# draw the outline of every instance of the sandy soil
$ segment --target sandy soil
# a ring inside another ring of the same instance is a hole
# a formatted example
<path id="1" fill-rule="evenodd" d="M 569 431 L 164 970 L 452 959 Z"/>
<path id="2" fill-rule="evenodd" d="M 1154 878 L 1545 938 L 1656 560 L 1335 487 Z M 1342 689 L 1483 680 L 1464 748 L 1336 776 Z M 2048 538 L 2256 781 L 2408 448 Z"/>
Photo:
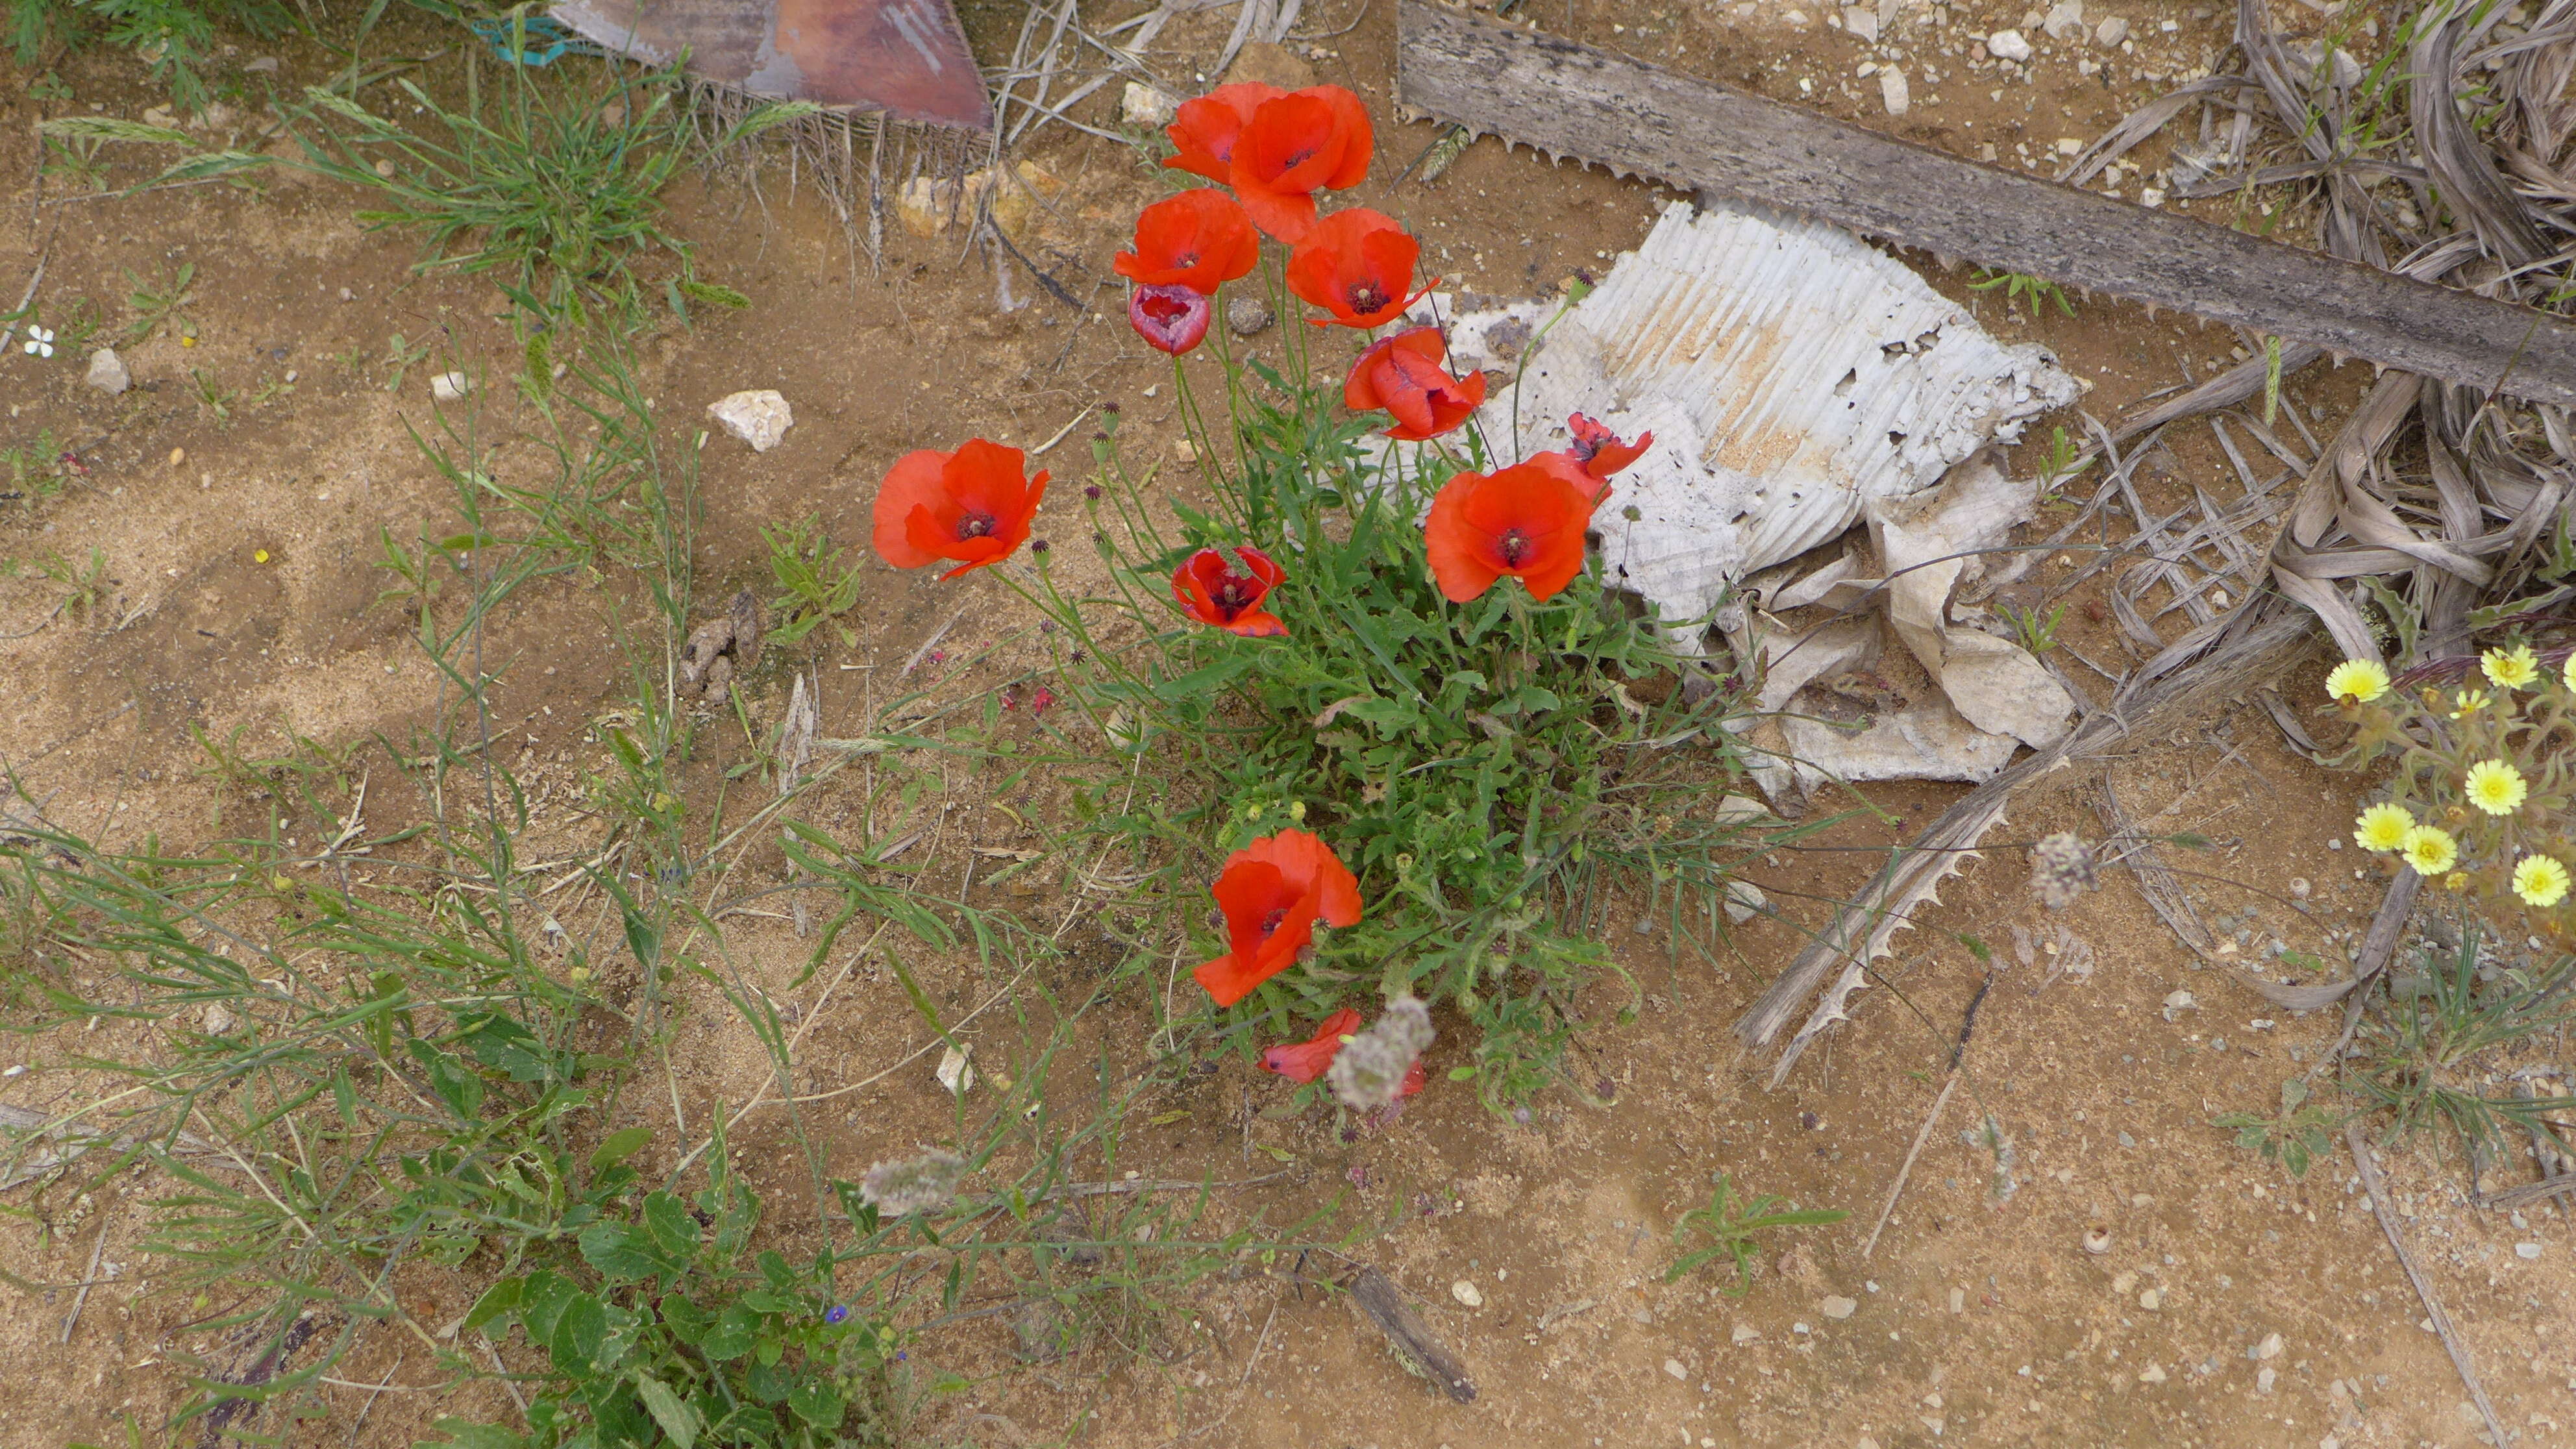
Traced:
<path id="1" fill-rule="evenodd" d="M 1151 1355 L 1097 1343 L 1053 1363 L 1020 1364 L 996 1319 L 957 1328 L 938 1350 L 975 1385 L 926 1415 L 922 1443 L 1159 1445 L 1194 1440 L 1377 1448 L 1668 1444 L 2470 1444 L 2477 1420 L 2339 1154 L 2298 1183 L 2236 1148 L 2210 1117 L 2270 1105 L 2337 1024 L 2292 1017 L 2192 961 L 2118 872 L 2061 920 L 2097 953 L 2089 977 L 2013 961 L 2011 934 L 2044 926 L 2012 848 L 1970 867 L 1827 1048 L 1771 1093 L 1732 1054 L 1731 1019 L 1902 830 L 1862 822 L 1754 873 L 1785 913 L 1743 928 L 1722 970 L 1631 932 L 1615 945 L 1648 994 L 1632 1023 L 1605 994 L 1581 1050 L 1616 1096 L 1606 1110 L 1546 1099 L 1517 1122 L 1436 1087 L 1387 1128 L 1343 1141 L 1320 1114 L 1281 1118 L 1282 1085 L 1233 1061 L 1165 1090 L 1123 1161 L 1158 1177 L 1293 1175 L 1219 1198 L 1217 1218 L 1286 1220 L 1328 1205 L 1472 1369 L 1481 1396 L 1456 1406 L 1407 1373 L 1339 1295 L 1276 1268 L 1198 1287 Z M 191 729 L 263 751 L 430 726 L 435 689 L 398 608 L 378 605 L 377 534 L 441 526 L 447 495 L 406 431 L 433 425 L 425 364 L 385 391 L 385 339 L 435 337 L 439 364 L 504 377 L 514 358 L 488 283 L 411 277 L 412 241 L 360 228 L 354 195 L 311 181 L 31 205 L 34 120 L 69 109 L 135 115 L 158 100 L 125 59 L 67 60 L 71 102 L 33 100 L 23 72 L 0 71 L 0 288 L 13 294 L 42 252 L 50 312 L 85 297 L 113 321 L 130 282 L 196 264 L 195 346 L 160 337 L 132 354 L 138 389 L 113 401 L 82 387 L 74 360 L 0 356 L 0 446 L 56 437 L 86 468 L 60 498 L 0 506 L 0 559 L 103 552 L 111 585 L 90 613 L 45 621 L 56 590 L 0 580 L 0 755 L 57 818 L 112 845 L 203 839 L 258 807 L 203 777 Z M 767 585 L 758 526 L 818 512 L 837 541 L 860 542 L 875 478 L 899 452 L 980 434 L 1030 448 L 1115 400 L 1131 449 L 1168 459 L 1178 433 L 1165 364 L 1122 325 L 1107 261 L 1155 184 L 1129 149 L 1058 129 L 1029 153 L 1064 186 L 1032 252 L 1089 310 L 1071 311 L 1014 275 L 1012 311 L 981 262 L 892 226 L 878 269 L 807 190 L 690 179 L 671 198 L 703 272 L 753 299 L 649 344 L 647 386 L 678 442 L 723 393 L 778 387 L 798 424 L 765 456 L 718 436 L 701 451 L 700 597 Z M 1902 12 L 1873 46 L 1785 5 L 1640 8 L 1542 0 L 1541 24 L 1974 156 L 2049 152 L 2216 58 L 2230 30 L 2218 7 L 2125 3 L 2132 50 L 2049 41 L 2025 79 L 1970 64 L 1967 36 L 2024 19 L 1994 6 Z M 226 1309 L 157 1292 L 134 1245 L 146 1183 L 91 1203 L 16 1199 L 0 1232 L 0 1286 L 0 1444 L 121 1443 L 129 1410 L 147 1434 L 187 1391 L 172 1354 L 232 1351 L 195 1327 Z M 2108 766 L 2130 812 L 2213 838 L 2193 891 L 2246 942 L 2329 952 L 2377 903 L 2378 878 L 2335 850 L 2363 784 L 2288 754 L 2263 710 L 2244 700 Z M 1353 86 L 1380 112 L 1381 176 L 1352 196 L 1415 225 L 1451 286 L 1498 296 L 1541 290 L 1637 241 L 1661 200 L 1652 190 L 1478 142 L 1433 185 L 1385 182 L 1437 132 L 1389 115 L 1391 12 L 1330 0 L 1306 10 L 1318 77 Z M 2389 1157 L 2407 1232 L 2521 1442 L 2552 1443 L 2576 1420 L 2576 1269 L 2560 1212 L 2510 1219 L 2469 1206 L 2456 1150 L 2427 1140 Z M 569 582 L 524 591 L 485 644 L 507 668 L 493 713 L 521 770 L 556 802 L 525 849 L 577 858 L 602 828 L 576 807 L 622 684 L 594 601 Z M 797 665 L 821 682 L 825 732 L 864 713 L 890 667 L 956 615 L 944 653 L 960 662 L 1019 627 L 1018 605 L 979 576 L 950 586 L 870 565 L 850 646 L 823 629 L 751 679 L 753 717 L 773 718 Z M 2097 417 L 2230 359 L 2234 335 L 2100 300 L 2035 318 L 1932 272 L 2004 337 L 2039 337 L 2092 384 Z M 1711 1273 L 1665 1285 L 1674 1225 L 1718 1173 L 1851 1219 L 1774 1243 L 1742 1299 Z M 924 1044 L 897 983 L 861 973 L 819 1022 L 798 1069 L 818 1091 L 863 1079 Z M 921 1061 L 811 1121 L 837 1174 L 941 1133 L 950 1108 Z M 487 1383 L 449 1395 L 386 1393 L 334 1388 L 291 1443 L 409 1444 L 437 1414 L 506 1412 Z M 690 1119 L 748 1096 L 767 1069 L 747 1030 L 710 1010 L 682 1028 Z M 1965 938 L 1997 944 L 1997 969 L 1955 1093 L 1873 1255 L 1861 1246 L 1937 1090 L 1961 1014 L 1987 972 Z M 811 1228 L 781 1116 L 736 1137 L 783 1233 Z M 808 948 L 782 920 L 748 919 L 729 941 L 749 977 L 804 1010 L 819 988 L 784 989 Z M 2242 493 L 2205 427 L 2172 441 L 2149 501 Z M 1023 838 L 1014 820 L 958 781 L 938 873 Z M 2078 771 L 2021 804 L 2007 834 L 2099 830 Z M 2367 378 L 2358 365 L 2292 378 L 2286 398 L 2323 435 Z M 468 411 L 504 466 L 530 466 L 523 411 L 497 386 Z M 143 1029 L 105 1023 L 82 1042 L 0 1039 L 7 1065 L 147 1045 Z M 342 1367 L 350 1381 L 429 1384 L 420 1350 L 380 1336 Z M 397 1289 L 417 1321 L 454 1320 L 474 1285 L 424 1270 Z M 1165 32 L 1179 84 L 1221 44 L 1231 16 L 1204 14 Z M 41 1109 L 78 1098 L 80 1077 L 44 1069 L 0 1084 L 0 1101 Z M 962 1008 L 1003 983 L 961 960 L 925 966 L 927 986 Z M 1870 798 L 1913 828 L 1939 813 L 1953 787 L 1890 786 Z M 2013 1144 L 2012 1191 L 1997 1198 L 1994 1154 L 1961 1138 L 1989 1112 Z M 2094 660 L 2124 660 L 2113 626 L 2075 610 L 2065 637 Z M 998 899 L 1052 929 L 1080 906 L 1051 887 Z M 199 405 L 192 368 L 245 399 L 292 385 L 221 422 Z M 1893 120 L 1861 62 L 1909 69 L 1913 108 Z M 277 47 L 284 86 L 320 79 L 334 61 L 300 41 Z M 692 802 L 711 801 L 740 736 L 694 765 Z M 1017 22 L 990 5 L 967 12 L 987 59 Z M 95 1256 L 103 1274 L 64 1344 L 70 1290 Z M 945 682 L 983 688 L 1021 667 L 1007 652 Z M 1152 1017 L 1138 1001 L 1089 1024 L 1106 1036 Z M 857 798 L 832 786 L 811 816 L 829 827 Z M 1016 1029 L 990 1026 L 979 1049 L 1008 1060 Z M 2315 669 L 2284 683 L 2291 699 L 2317 698 Z M 2201 1004 L 2169 1021 L 2161 1003 L 2182 988 Z"/>

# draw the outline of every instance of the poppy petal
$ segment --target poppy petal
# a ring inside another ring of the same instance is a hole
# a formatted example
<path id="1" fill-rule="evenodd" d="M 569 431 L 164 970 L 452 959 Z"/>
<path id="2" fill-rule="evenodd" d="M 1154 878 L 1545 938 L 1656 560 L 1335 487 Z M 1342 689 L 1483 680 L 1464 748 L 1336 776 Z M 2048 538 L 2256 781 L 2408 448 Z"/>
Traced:
<path id="1" fill-rule="evenodd" d="M 937 552 L 925 552 L 911 541 L 910 521 L 914 511 L 946 501 L 940 474 L 950 455 L 932 450 L 917 450 L 901 457 L 883 478 L 874 504 L 872 544 L 878 554 L 895 567 L 905 569 L 924 567 L 941 557 Z"/>
<path id="2" fill-rule="evenodd" d="M 1183 102 L 1166 131 L 1178 153 L 1163 163 L 1166 167 L 1186 170 L 1223 183 L 1230 177 L 1232 153 L 1242 129 L 1261 105 L 1286 93 L 1265 84 L 1247 82 L 1222 86 L 1204 96 Z"/>
<path id="3" fill-rule="evenodd" d="M 1342 136 L 1335 169 L 1322 184 L 1325 189 L 1343 190 L 1357 185 L 1366 179 L 1373 153 L 1373 127 L 1366 107 L 1353 92 L 1339 86 L 1319 86 L 1300 93 L 1320 97 L 1331 108 L 1336 128 Z"/>
<path id="4" fill-rule="evenodd" d="M 1235 189 L 1246 214 L 1261 231 L 1293 247 L 1309 235 L 1317 220 L 1317 208 L 1313 195 L 1303 192 L 1278 192 L 1247 181 L 1238 181 Z"/>
<path id="5" fill-rule="evenodd" d="M 1436 495 L 1426 520 L 1425 533 L 1427 560 L 1442 595 L 1452 602 L 1461 603 L 1479 598 L 1504 575 L 1488 558 L 1489 550 L 1463 517 L 1464 493 L 1455 480 Z"/>
<path id="6" fill-rule="evenodd" d="M 1360 1012 L 1344 1007 L 1328 1016 L 1309 1039 L 1303 1042 L 1277 1045 L 1265 1049 L 1260 1062 L 1262 1068 L 1300 1083 L 1310 1083 L 1321 1077 L 1344 1044 L 1344 1038 L 1356 1032 L 1362 1024 Z"/>

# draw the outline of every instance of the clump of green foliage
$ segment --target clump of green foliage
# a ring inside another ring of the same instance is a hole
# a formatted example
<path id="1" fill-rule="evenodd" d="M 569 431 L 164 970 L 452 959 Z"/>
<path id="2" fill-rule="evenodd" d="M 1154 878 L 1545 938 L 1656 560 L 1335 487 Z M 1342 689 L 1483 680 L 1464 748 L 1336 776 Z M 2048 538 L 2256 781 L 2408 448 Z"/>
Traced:
<path id="1" fill-rule="evenodd" d="M 200 110 L 211 95 L 202 72 L 215 48 L 217 27 L 236 29 L 265 39 L 290 29 L 296 17 L 280 0 L 1 0 L 0 26 L 18 67 L 36 67 L 53 49 L 99 41 L 134 52 L 183 109 Z"/>
<path id="2" fill-rule="evenodd" d="M 1849 1216 L 1841 1210 L 1800 1209 L 1786 1199 L 1768 1195 L 1736 1196 L 1727 1173 L 1717 1173 L 1710 1202 L 1683 1214 L 1673 1230 L 1677 1244 L 1698 1237 L 1700 1244 L 1684 1253 L 1664 1273 L 1665 1282 L 1675 1282 L 1713 1260 L 1726 1259 L 1735 1270 L 1736 1284 L 1725 1291 L 1736 1297 L 1748 1293 L 1766 1235 L 1785 1228 L 1831 1225 Z"/>

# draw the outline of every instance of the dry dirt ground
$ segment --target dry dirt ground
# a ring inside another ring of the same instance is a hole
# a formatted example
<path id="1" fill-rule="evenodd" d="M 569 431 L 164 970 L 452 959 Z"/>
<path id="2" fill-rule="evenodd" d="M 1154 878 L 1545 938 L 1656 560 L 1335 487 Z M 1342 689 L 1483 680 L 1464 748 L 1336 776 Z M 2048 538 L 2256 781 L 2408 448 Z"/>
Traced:
<path id="1" fill-rule="evenodd" d="M 1950 888 L 1848 1026 L 1774 1093 L 1735 1058 L 1728 1023 L 1873 861 L 1866 849 L 1783 851 L 1756 874 L 1783 912 L 1742 929 L 1722 970 L 1625 931 L 1615 946 L 1647 994 L 1633 1022 L 1605 995 L 1581 1053 L 1616 1098 L 1606 1109 L 1544 1098 L 1519 1122 L 1438 1085 L 1387 1128 L 1345 1142 L 1321 1119 L 1265 1116 L 1284 1088 L 1234 1060 L 1151 1103 L 1120 1164 L 1161 1177 L 1293 1175 L 1220 1197 L 1219 1218 L 1284 1221 L 1337 1202 L 1347 1253 L 1391 1273 L 1482 1386 L 1463 1406 L 1409 1376 L 1339 1294 L 1275 1268 L 1189 1289 L 1156 1355 L 1093 1343 L 1054 1363 L 1018 1364 L 996 1319 L 961 1324 L 925 1346 L 975 1385 L 924 1414 L 920 1442 L 960 1445 L 1266 1443 L 1377 1449 L 1755 1444 L 2450 1445 L 2483 1433 L 2339 1152 L 2298 1182 L 2235 1147 L 2210 1117 L 2270 1105 L 2337 1024 L 2283 1014 L 2187 956 L 2118 871 L 2062 920 L 2096 952 L 2089 976 L 2013 961 L 2012 930 L 2043 925 L 2008 846 Z M 0 357 L 0 445 L 59 439 L 87 469 L 61 497 L 0 507 L 0 558 L 104 554 L 110 582 L 93 609 L 48 618 L 59 589 L 0 580 L 0 756 L 59 821 L 112 845 L 202 839 L 222 827 L 191 729 L 275 751 L 294 733 L 339 744 L 428 724 L 434 686 L 397 607 L 377 607 L 376 532 L 443 528 L 447 494 L 406 431 L 431 425 L 426 363 L 386 390 L 387 338 L 434 339 L 443 364 L 502 378 L 516 360 L 488 283 L 412 277 L 413 240 L 360 227 L 352 193 L 293 179 L 31 205 L 35 120 L 68 111 L 136 115 L 157 100 L 129 61 L 101 51 L 60 65 L 72 99 L 36 100 L 25 72 L 0 71 L 0 288 L 12 298 L 43 251 L 50 313 L 85 298 L 113 322 L 132 283 L 196 265 L 195 347 L 160 337 L 133 356 L 139 387 L 114 401 L 82 387 L 77 358 Z M 670 195 L 704 273 L 752 299 L 650 343 L 646 383 L 677 445 L 718 395 L 775 386 L 798 423 L 766 456 L 718 436 L 701 451 L 700 597 L 766 584 L 758 526 L 819 512 L 836 540 L 860 541 L 874 479 L 899 452 L 978 434 L 1034 447 L 1098 404 L 1119 402 L 1137 455 L 1171 459 L 1169 371 L 1124 326 L 1106 262 L 1155 184 L 1132 149 L 1058 128 L 1028 153 L 1064 184 L 1032 250 L 1086 306 L 1072 311 L 1014 275 L 1010 311 L 983 261 L 892 227 L 877 268 L 806 189 L 687 178 Z M 1537 0 L 1540 24 L 1972 155 L 2043 155 L 2217 58 L 2231 27 L 2217 7 L 2118 0 L 2087 15 L 2129 21 L 2128 49 L 2045 40 L 2026 76 L 1971 63 L 1968 35 L 2024 19 L 2016 9 L 1891 5 L 1877 45 L 1779 2 L 1665 8 Z M 2192 889 L 2256 954 L 2273 937 L 2329 956 L 2377 902 L 2379 879 L 2333 848 L 2365 784 L 2289 754 L 2260 708 L 2243 701 L 2030 795 L 2006 833 L 2099 829 L 2085 794 L 2105 767 L 2132 813 L 2212 838 Z M 132 1250 L 145 1183 L 87 1204 L 18 1201 L 0 1232 L 0 1299 L 0 1444 L 122 1443 L 128 1411 L 150 1430 L 187 1392 L 169 1352 L 225 1353 Z M 1391 178 L 1436 132 L 1391 115 L 1391 8 L 1325 0 L 1300 22 L 1317 76 L 1358 89 L 1380 116 L 1380 176 L 1349 198 L 1408 220 L 1454 288 L 1500 296 L 1541 290 L 1637 241 L 1663 199 L 1650 189 L 1478 143 L 1431 186 Z M 2405 1228 L 2519 1443 L 2557 1443 L 2576 1423 L 2576 1244 L 2557 1210 L 2510 1219 L 2469 1206 L 2456 1147 L 2426 1139 L 2388 1157 Z M 559 582 L 523 591 L 485 645 L 507 668 L 493 717 L 521 769 L 554 792 L 530 847 L 575 857 L 598 839 L 577 787 L 603 760 L 590 725 L 622 689 L 594 599 Z M 819 630 L 747 691 L 754 719 L 775 719 L 793 663 L 815 669 L 826 733 L 865 715 L 872 680 L 963 609 L 943 653 L 964 662 L 1026 620 L 983 576 L 945 586 L 869 563 L 852 645 Z M 2035 318 L 1932 272 L 2005 336 L 2042 338 L 2091 383 L 2096 416 L 2228 360 L 2238 338 L 2101 300 Z M 1728 1297 L 1712 1272 L 1665 1285 L 1675 1223 L 1719 1173 L 1850 1219 L 1771 1242 L 1749 1295 Z M 809 1037 L 799 1081 L 824 1090 L 866 1078 L 924 1045 L 896 982 L 862 973 Z M 951 1109 L 919 1060 L 812 1121 L 836 1175 L 943 1134 Z M 438 1413 L 506 1414 L 489 1382 L 446 1394 L 331 1388 L 291 1443 L 409 1444 Z M 1985 971 L 1963 936 L 2002 948 L 1956 1093 L 1873 1256 L 1861 1245 L 1937 1089 L 1955 1027 Z M 711 1012 L 684 1026 L 685 1112 L 698 1121 L 761 1081 L 758 1046 Z M 64 1058 L 149 1042 L 112 1022 L 82 1041 L 8 1037 L 0 1101 L 43 1110 L 77 1098 Z M 2172 442 L 2149 502 L 2242 492 L 2204 427 Z M 1951 786 L 1872 790 L 1900 827 L 1856 822 L 1823 844 L 1884 847 L 1940 812 Z M 783 984 L 808 949 L 781 921 L 747 918 L 731 945 L 757 981 Z M 945 876 L 1019 827 L 968 789 L 947 810 Z M 2291 378 L 2286 399 L 2322 436 L 2367 376 L 2358 365 Z M 756 1116 L 736 1140 L 792 1235 L 798 1172 L 768 1163 L 781 1124 Z M 1230 11 L 1175 23 L 1156 58 L 1185 86 L 1222 42 Z M 430 1382 L 392 1334 L 368 1341 L 338 1376 L 399 1387 Z M 452 1321 L 475 1289 L 424 1271 L 398 1290 L 419 1323 Z M 497 386 L 460 412 L 508 451 L 525 417 Z M 930 989 L 962 1008 L 1001 984 L 962 961 L 929 968 Z M 2012 1143 L 2009 1194 L 1964 1131 L 1989 1112 Z M 2109 625 L 2074 611 L 2065 638 L 2094 660 L 2125 659 Z M 1908 69 L 1912 111 L 1891 119 L 1863 61 Z M 288 41 L 276 82 L 292 88 L 328 74 L 331 57 Z M 967 16 L 988 61 L 1017 23 L 990 5 Z M 199 405 L 192 367 L 238 395 L 228 421 Z M 1078 901 L 997 894 L 1049 928 Z M 102 1275 L 64 1343 L 71 1291 L 94 1260 Z M 2319 698 L 2314 668 L 2283 683 L 2292 700 Z"/>

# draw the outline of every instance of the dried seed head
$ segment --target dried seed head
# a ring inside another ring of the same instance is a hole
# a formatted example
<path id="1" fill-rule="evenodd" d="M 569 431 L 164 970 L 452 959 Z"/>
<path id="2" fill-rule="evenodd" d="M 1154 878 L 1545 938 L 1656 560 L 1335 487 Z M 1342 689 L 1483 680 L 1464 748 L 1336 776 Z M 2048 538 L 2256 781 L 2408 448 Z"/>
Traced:
<path id="1" fill-rule="evenodd" d="M 2033 897 L 2050 910 L 2064 909 L 2096 885 L 2096 864 L 2092 852 L 2078 836 L 2067 831 L 2044 837 L 2032 847 L 2033 871 L 2030 887 Z"/>
<path id="2" fill-rule="evenodd" d="M 861 1181 L 861 1200 L 887 1214 L 897 1217 L 946 1206 L 953 1198 L 968 1166 L 963 1157 L 943 1149 L 933 1149 L 915 1157 L 879 1163 L 868 1169 Z"/>
<path id="3" fill-rule="evenodd" d="M 1352 1037 L 1335 1056 L 1326 1078 L 1336 1099 L 1358 1111 L 1375 1111 L 1399 1100 L 1404 1079 L 1414 1063 L 1436 1038 L 1424 1003 L 1408 995 L 1392 1000 L 1376 1022 Z"/>

